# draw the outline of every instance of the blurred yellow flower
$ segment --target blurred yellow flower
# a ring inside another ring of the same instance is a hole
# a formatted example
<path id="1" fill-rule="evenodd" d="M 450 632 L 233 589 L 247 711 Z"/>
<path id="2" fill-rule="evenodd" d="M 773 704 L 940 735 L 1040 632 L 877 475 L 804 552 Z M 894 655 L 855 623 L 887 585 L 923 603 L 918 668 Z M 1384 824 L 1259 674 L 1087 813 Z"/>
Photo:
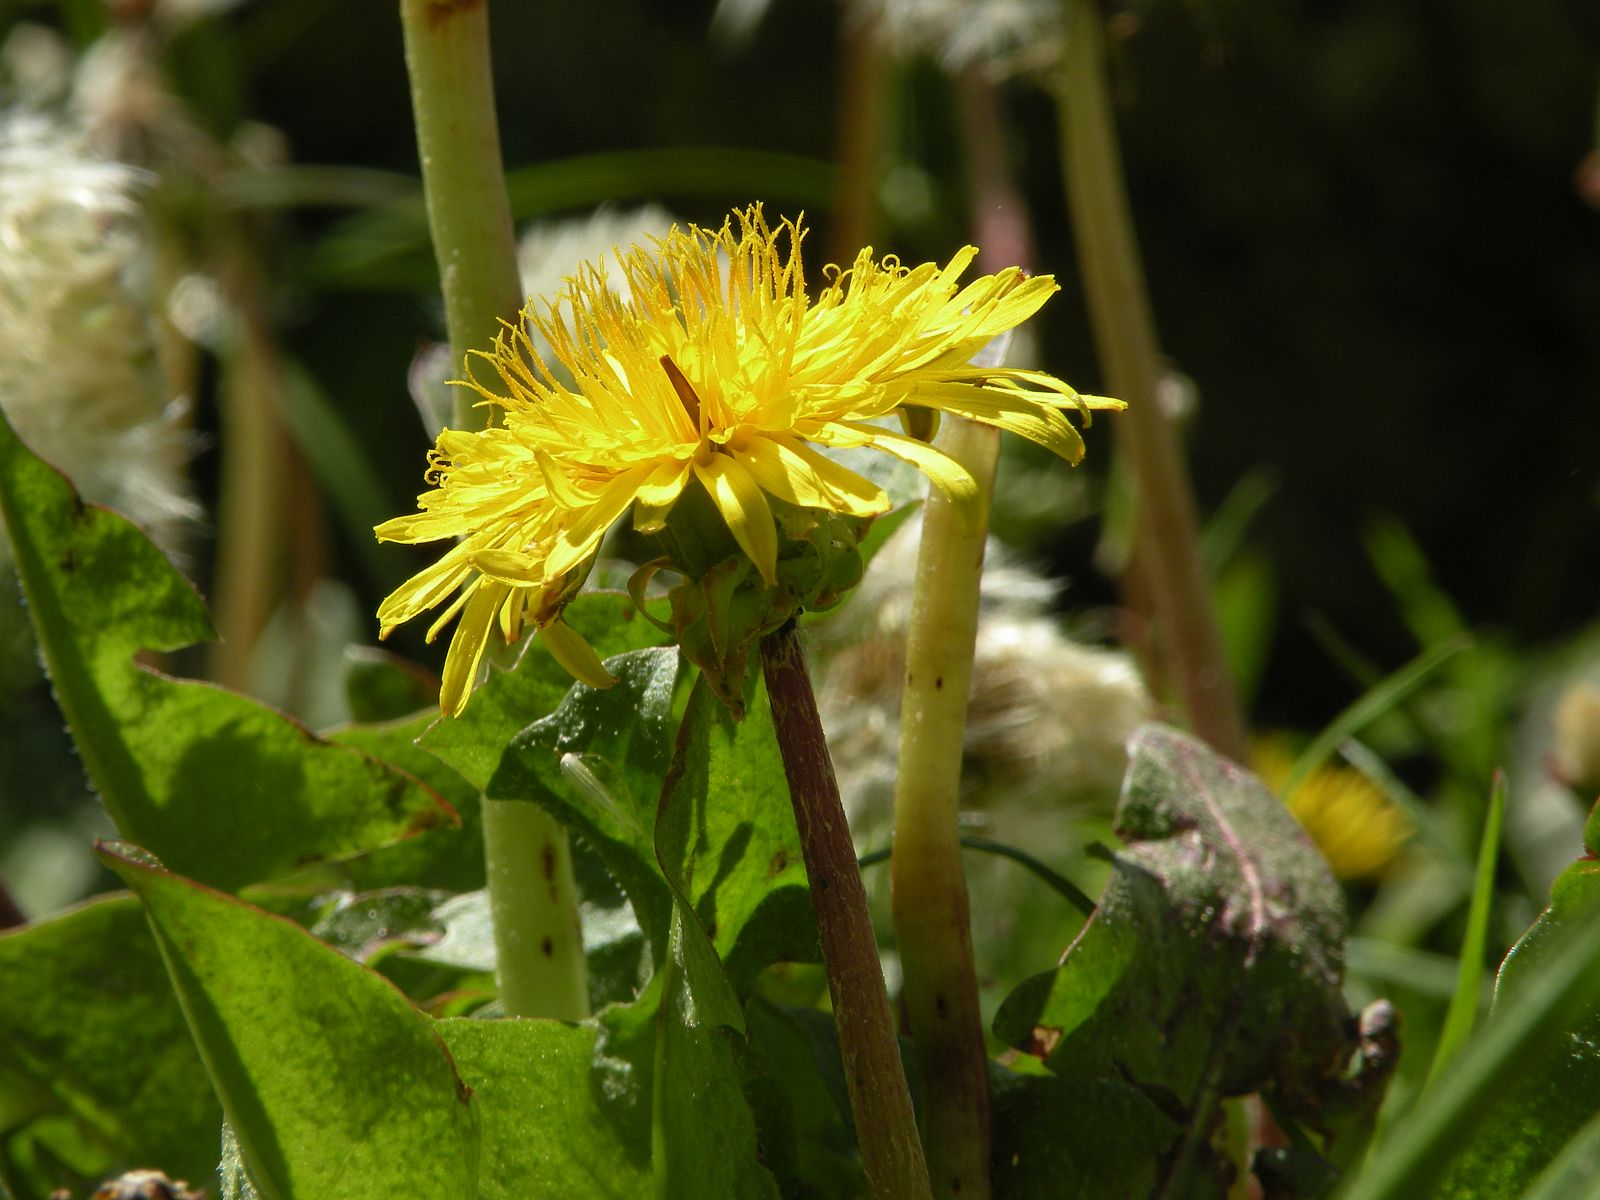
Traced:
<path id="1" fill-rule="evenodd" d="M 1357 879 L 1378 875 L 1391 863 L 1413 830 L 1408 817 L 1367 776 L 1347 766 L 1325 765 L 1308 774 L 1288 800 L 1286 805 L 1315 843 L 1339 879 Z M 1269 737 L 1256 740 L 1252 748 L 1252 768 L 1270 790 L 1280 795 L 1296 757 L 1281 739 Z"/>
<path id="2" fill-rule="evenodd" d="M 379 608 L 381 634 L 450 599 L 428 638 L 459 614 L 444 673 L 440 708 L 452 716 L 464 708 L 492 627 L 511 642 L 531 623 L 569 672 L 599 687 L 610 681 L 593 650 L 558 618 L 583 582 L 605 532 L 631 508 L 636 530 L 658 532 L 686 487 L 703 486 L 739 547 L 769 586 L 774 582 L 780 537 L 769 500 L 864 519 L 888 509 L 882 489 L 815 449 L 870 447 L 910 462 L 955 499 L 976 500 L 976 486 L 967 471 L 924 442 L 872 422 L 910 407 L 945 411 L 1024 435 L 1076 463 L 1084 444 L 1061 410 L 1122 407 L 1119 401 L 1084 396 L 1042 371 L 969 365 L 984 344 L 1030 317 L 1058 287 L 1014 268 L 957 285 L 977 251 L 965 247 L 946 265 L 905 266 L 863 250 L 849 271 L 828 268 L 826 285 L 813 300 L 805 290 L 797 222 L 769 227 L 758 204 L 736 214 L 717 231 L 675 228 L 649 250 L 635 247 L 615 255 L 626 286 L 608 287 L 605 264 L 588 265 L 547 305 L 530 302 L 488 351 L 474 352 L 464 381 L 501 420 L 482 432 L 444 431 L 433 448 L 420 512 L 383 523 L 379 540 L 415 543 L 458 538 L 441 559 L 392 593 Z M 496 378 L 486 385 L 473 375 L 474 361 L 488 364 Z M 556 371 L 535 348 L 534 334 L 550 347 Z"/>

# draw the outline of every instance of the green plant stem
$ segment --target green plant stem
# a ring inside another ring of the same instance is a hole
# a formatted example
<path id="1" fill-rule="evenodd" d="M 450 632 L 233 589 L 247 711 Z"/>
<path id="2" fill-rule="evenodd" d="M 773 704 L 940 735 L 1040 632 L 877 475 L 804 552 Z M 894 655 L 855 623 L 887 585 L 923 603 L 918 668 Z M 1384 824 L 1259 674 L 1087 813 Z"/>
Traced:
<path id="1" fill-rule="evenodd" d="M 1135 478 L 1139 530 L 1132 565 L 1149 597 L 1164 659 L 1172 664 L 1177 689 L 1194 731 L 1218 751 L 1237 760 L 1243 756 L 1246 730 L 1222 652 L 1221 639 L 1197 548 L 1197 517 L 1192 488 L 1174 428 L 1161 410 L 1159 395 L 1163 369 L 1151 307 L 1143 276 L 1116 136 L 1106 67 L 1102 21 L 1095 0 L 1065 0 L 1069 26 L 1058 91 L 1068 205 L 1092 324 L 1108 388 L 1130 406 L 1116 424 Z"/>
<path id="2" fill-rule="evenodd" d="M 580 1020 L 589 1015 L 588 980 L 569 843 L 562 827 L 534 803 L 485 799 L 482 807 L 488 889 L 500 968 L 498 975 L 500 1001 L 508 1014 Z"/>
<path id="3" fill-rule="evenodd" d="M 978 618 L 979 589 L 987 530 L 987 514 L 963 511 L 934 489 L 927 499 L 909 623 L 891 859 L 893 920 L 904 980 L 902 1002 L 921 1068 L 923 1093 L 922 1122 L 930 1175 L 938 1197 L 988 1196 L 989 1110 L 987 1054 L 980 1011 L 958 821 L 959 793 L 964 733 Z M 997 429 L 948 418 L 941 448 L 974 475 L 984 498 L 991 495 L 1000 442 Z"/>
<path id="4" fill-rule="evenodd" d="M 874 1200 L 928 1200 L 931 1192 L 861 877 L 800 644 L 792 622 L 761 641 L 763 670 L 806 866 L 837 1028 L 846 1084 L 870 1192 Z"/>
<path id="5" fill-rule="evenodd" d="M 444 300 L 453 362 L 460 367 L 470 349 L 489 346 L 502 321 L 513 319 L 521 307 L 522 295 L 495 113 L 489 43 L 487 0 L 401 0 L 400 6 L 426 204 Z M 483 426 L 485 410 L 472 408 L 471 395 L 462 389 L 457 393 L 454 426 L 465 429 Z"/>
<path id="6" fill-rule="evenodd" d="M 516 318 L 522 297 L 494 108 L 486 0 L 401 0 L 400 6 L 425 196 L 444 300 L 452 358 L 461 365 L 469 349 L 488 346 L 504 321 Z M 553 817 L 532 805 L 486 799 L 483 822 L 491 908 L 494 915 L 500 995 L 508 1015 L 578 1019 L 588 1014 L 587 971 L 566 833 Z M 460 389 L 452 424 L 462 429 L 481 428 L 487 418 Z"/>

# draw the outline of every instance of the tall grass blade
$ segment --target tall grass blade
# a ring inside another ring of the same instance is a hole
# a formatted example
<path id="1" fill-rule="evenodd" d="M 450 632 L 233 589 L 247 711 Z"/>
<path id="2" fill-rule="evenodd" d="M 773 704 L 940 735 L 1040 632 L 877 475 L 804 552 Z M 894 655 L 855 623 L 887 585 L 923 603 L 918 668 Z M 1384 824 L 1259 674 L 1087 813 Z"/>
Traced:
<path id="1" fill-rule="evenodd" d="M 1427 1087 L 1432 1088 L 1448 1063 L 1454 1059 L 1471 1034 L 1476 1023 L 1484 973 L 1484 953 L 1495 882 L 1505 801 L 1506 783 L 1503 773 L 1497 772 L 1493 784 L 1480 847 L 1467 924 L 1461 947 L 1456 985 L 1429 1073 Z"/>
<path id="2" fill-rule="evenodd" d="M 1312 741 L 1295 762 L 1283 787 L 1283 797 L 1287 801 L 1310 773 L 1326 762 L 1339 745 L 1370 723 L 1396 707 L 1446 663 L 1472 644 L 1470 637 L 1463 635 L 1433 646 L 1406 665 L 1378 682 L 1341 713 Z"/>

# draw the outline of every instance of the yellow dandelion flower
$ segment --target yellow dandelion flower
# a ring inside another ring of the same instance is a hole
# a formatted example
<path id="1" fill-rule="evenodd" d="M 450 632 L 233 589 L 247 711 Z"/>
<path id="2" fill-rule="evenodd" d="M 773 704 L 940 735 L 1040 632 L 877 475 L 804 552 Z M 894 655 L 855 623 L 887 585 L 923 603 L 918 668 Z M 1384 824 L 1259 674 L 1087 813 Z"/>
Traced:
<path id="1" fill-rule="evenodd" d="M 1338 878 L 1355 879 L 1377 876 L 1391 863 L 1413 830 L 1409 819 L 1367 775 L 1348 767 L 1326 764 L 1307 775 L 1287 801 L 1287 807 L 1318 848 Z M 1252 747 L 1252 768 L 1269 788 L 1280 795 L 1294 763 L 1294 756 L 1281 740 L 1265 737 Z"/>
<path id="2" fill-rule="evenodd" d="M 969 365 L 984 344 L 1027 319 L 1058 289 L 1053 279 L 1010 269 L 958 284 L 978 252 L 967 246 L 947 264 L 910 267 L 863 249 L 848 272 L 829 267 L 820 293 L 808 296 L 800 258 L 801 228 L 787 220 L 771 228 L 756 204 L 713 231 L 692 226 L 615 255 L 626 287 L 611 288 L 604 263 L 587 266 L 547 305 L 530 302 L 487 351 L 473 352 L 464 381 L 500 419 L 481 432 L 443 431 L 432 451 L 420 511 L 379 525 L 379 540 L 413 543 L 458 539 L 439 561 L 394 591 L 379 608 L 381 634 L 447 601 L 428 638 L 459 615 L 444 674 L 440 708 L 450 716 L 461 712 L 493 628 L 511 642 L 530 624 L 573 676 L 600 687 L 610 680 L 592 649 L 558 617 L 580 586 L 605 534 L 629 509 L 640 532 L 660 532 L 686 488 L 702 487 L 764 584 L 774 584 L 781 541 L 771 502 L 862 519 L 888 510 L 883 490 L 820 451 L 868 446 L 912 463 L 952 498 L 976 500 L 976 484 L 964 469 L 926 443 L 873 422 L 911 407 L 947 412 L 1021 434 L 1076 463 L 1084 445 L 1062 410 L 1121 407 L 1117 401 L 1085 396 L 1039 370 Z M 550 349 L 553 365 L 535 348 L 535 332 Z"/>

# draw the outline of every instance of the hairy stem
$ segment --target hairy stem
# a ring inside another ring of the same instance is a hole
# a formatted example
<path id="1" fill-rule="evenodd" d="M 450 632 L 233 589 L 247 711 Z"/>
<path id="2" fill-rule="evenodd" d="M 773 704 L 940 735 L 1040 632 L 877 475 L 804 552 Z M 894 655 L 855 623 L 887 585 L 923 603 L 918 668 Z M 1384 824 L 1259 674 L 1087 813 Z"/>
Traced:
<path id="1" fill-rule="evenodd" d="M 763 670 L 806 865 L 835 1016 L 846 1083 L 870 1193 L 875 1200 L 927 1200 L 931 1196 L 928 1177 L 856 857 L 799 642 L 792 623 L 762 640 Z"/>
<path id="2" fill-rule="evenodd" d="M 1238 759 L 1244 752 L 1244 723 L 1222 653 L 1221 640 L 1197 547 L 1197 516 L 1191 483 L 1174 429 L 1159 407 L 1163 366 L 1140 260 L 1116 136 L 1105 59 L 1104 32 L 1095 0 L 1066 0 L 1068 30 L 1058 92 L 1068 205 L 1096 342 L 1109 390 L 1130 405 L 1117 423 L 1135 479 L 1139 529 L 1133 563 L 1142 572 L 1165 660 L 1171 664 L 1180 696 L 1194 731 L 1222 754 Z"/>
<path id="3" fill-rule="evenodd" d="M 958 807 L 963 741 L 977 627 L 979 590 L 987 527 L 986 513 L 976 520 L 930 488 L 913 591 L 902 714 L 891 865 L 893 919 L 904 978 L 903 1005 L 922 1071 L 924 1141 L 936 1196 L 988 1197 L 989 1117 L 987 1055 L 980 1012 L 958 821 Z M 999 446 L 998 430 L 950 418 L 941 444 L 944 451 L 974 475 L 984 498 L 991 494 Z"/>
<path id="4" fill-rule="evenodd" d="M 488 346 L 504 320 L 514 319 L 521 306 L 521 289 L 494 108 L 486 0 L 401 0 L 400 8 L 429 223 L 441 279 L 452 358 L 461 365 L 469 348 Z M 502 1003 L 509 1015 L 578 1019 L 588 1014 L 587 975 L 567 835 L 555 819 L 532 805 L 486 799 L 483 825 Z M 460 388 L 452 424 L 463 429 L 483 427 L 486 410 L 473 408 Z"/>

